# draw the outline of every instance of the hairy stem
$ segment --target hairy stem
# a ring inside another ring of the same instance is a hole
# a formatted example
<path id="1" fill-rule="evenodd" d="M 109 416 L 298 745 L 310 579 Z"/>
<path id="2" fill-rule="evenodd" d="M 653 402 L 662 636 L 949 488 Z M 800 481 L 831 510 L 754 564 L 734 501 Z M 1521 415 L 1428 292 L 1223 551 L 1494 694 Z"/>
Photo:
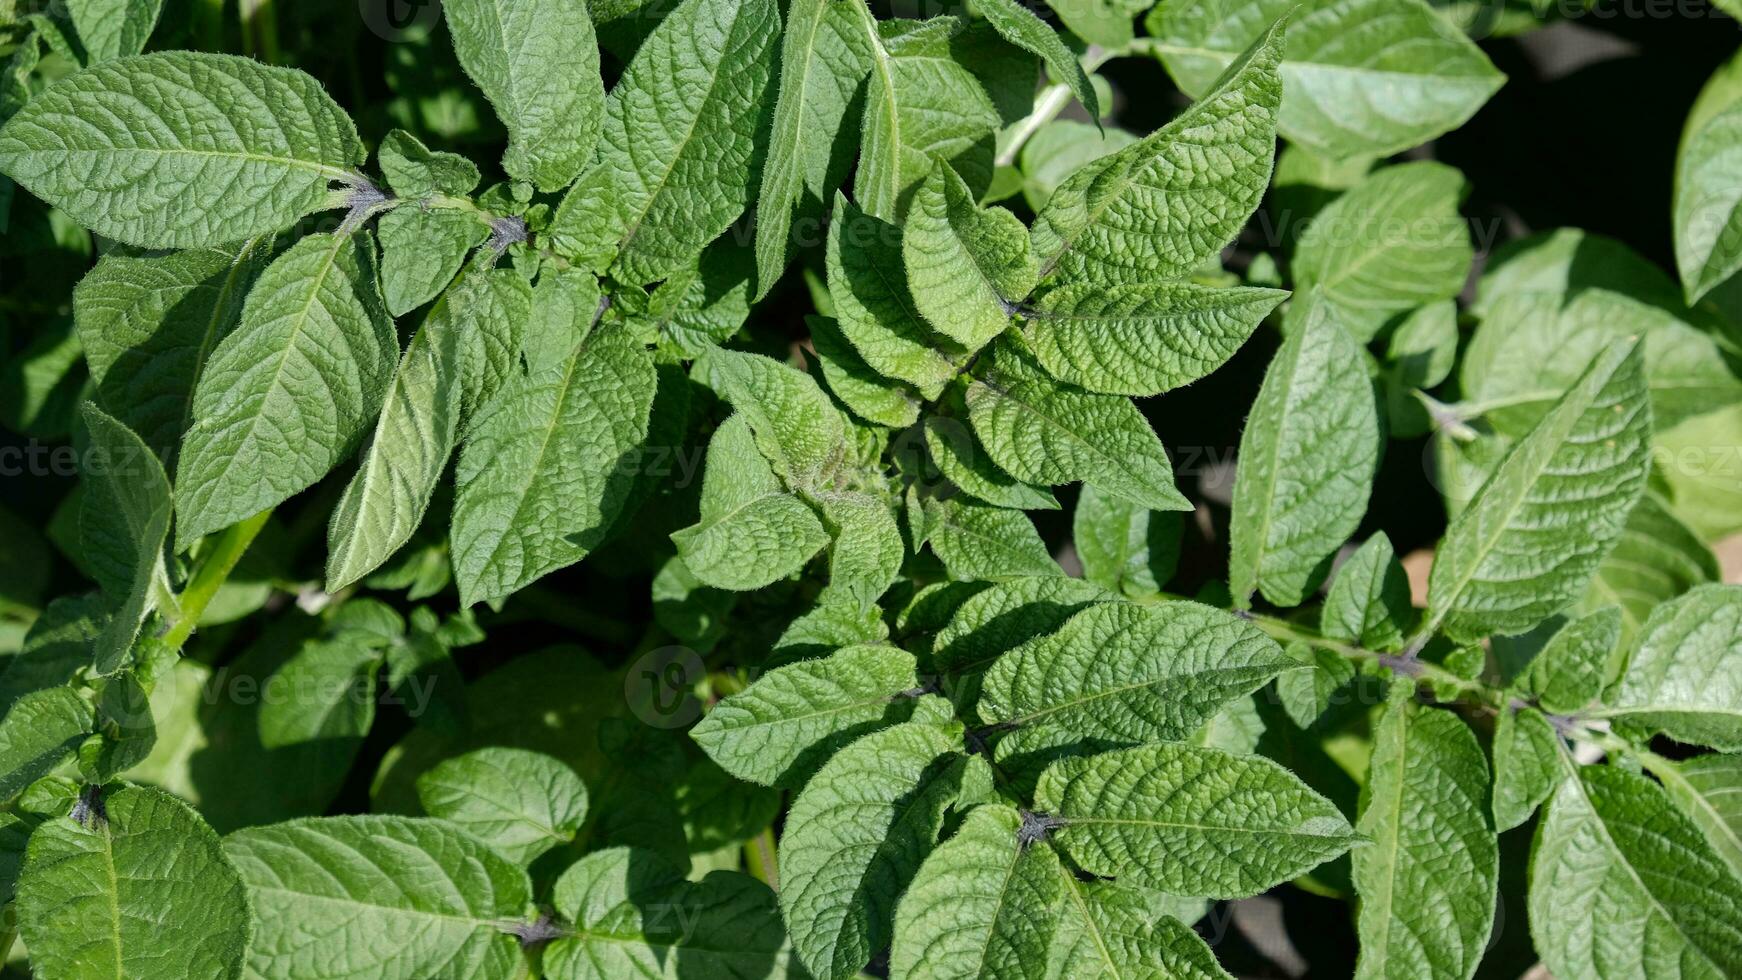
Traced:
<path id="1" fill-rule="evenodd" d="M 769 886 L 771 890 L 779 891 L 779 880 L 775 839 L 772 827 L 763 829 L 759 834 L 744 844 L 744 858 L 746 871 Z"/>
<path id="2" fill-rule="evenodd" d="M 171 650 L 179 650 L 191 636 L 204 610 L 227 580 L 237 563 L 264 526 L 273 511 L 269 509 L 226 529 L 210 539 L 186 587 L 180 595 L 181 609 L 180 614 L 161 641 Z"/>

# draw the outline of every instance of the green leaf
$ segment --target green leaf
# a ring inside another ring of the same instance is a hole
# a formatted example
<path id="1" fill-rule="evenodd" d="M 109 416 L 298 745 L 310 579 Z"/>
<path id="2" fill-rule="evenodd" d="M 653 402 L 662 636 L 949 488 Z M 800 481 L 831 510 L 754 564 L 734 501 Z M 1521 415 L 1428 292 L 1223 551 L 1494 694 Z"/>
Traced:
<path id="1" fill-rule="evenodd" d="M 1001 208 L 980 209 L 971 190 L 950 166 L 939 159 L 914 192 L 902 231 L 903 262 L 916 309 L 934 328 L 969 351 L 976 351 L 1008 327 L 1012 310 L 1033 289 L 1037 279 L 1037 268 L 1025 227 L 1015 215 Z"/>
<path id="2" fill-rule="evenodd" d="M 1026 355 L 1013 346 L 999 346 L 992 370 L 982 379 L 971 384 L 965 396 L 971 424 L 994 463 L 1019 480 L 1044 486 L 1080 481 L 1153 510 L 1186 512 L 1192 506 L 1174 486 L 1172 469 L 1163 446 L 1140 411 L 1126 398 L 1089 393 L 1051 381 Z"/>
<path id="3" fill-rule="evenodd" d="M 1531 662 L 1520 686 L 1531 692 L 1544 710 L 1562 714 L 1578 714 L 1598 698 L 1608 678 L 1609 665 L 1621 635 L 1621 616 L 1619 610 L 1609 607 L 1570 622 L 1554 634 Z"/>
<path id="4" fill-rule="evenodd" d="M 1353 534 L 1367 508 L 1382 442 L 1376 404 L 1363 353 L 1329 304 L 1320 296 L 1274 357 L 1241 437 L 1230 530 L 1230 583 L 1236 602 L 1246 608 L 1255 589 L 1279 606 L 1298 606 L 1324 578 L 1334 552 Z"/>
<path id="5" fill-rule="evenodd" d="M 474 215 L 455 209 L 423 208 L 413 205 L 397 208 L 381 217 L 376 224 L 382 250 L 381 282 L 387 309 L 394 316 L 401 316 L 432 300 L 448 287 L 464 264 L 468 253 L 488 237 L 488 229 Z"/>
<path id="6" fill-rule="evenodd" d="M 1063 873 L 1055 853 L 1047 845 L 1028 846 L 1019 836 L 1025 820 L 1013 807 L 995 804 L 974 808 L 956 833 L 928 856 L 901 897 L 896 910 L 889 976 L 896 978 L 962 978 L 1043 977 L 1052 930 L 1062 906 Z"/>
<path id="7" fill-rule="evenodd" d="M 1017 481 L 994 464 L 970 429 L 953 418 L 934 415 L 925 419 L 925 438 L 929 457 L 943 477 L 974 499 L 997 507 L 1018 510 L 1057 510 L 1058 502 L 1050 490 Z"/>
<path id="8" fill-rule="evenodd" d="M 743 873 L 716 870 L 693 882 L 653 852 L 629 848 L 614 848 L 594 853 L 571 865 L 556 882 L 553 899 L 557 912 L 573 923 L 575 932 L 558 937 L 543 952 L 544 975 L 552 980 L 615 980 L 629 976 L 673 980 L 695 977 L 776 978 L 789 975 L 788 955 L 774 895 L 766 885 Z"/>
<path id="9" fill-rule="evenodd" d="M 88 402 L 83 408 L 83 418 L 89 441 L 80 535 L 85 554 L 114 605 L 109 621 L 94 643 L 94 670 L 100 675 L 113 674 L 125 665 L 143 620 L 157 602 L 153 587 L 163 572 L 163 548 L 168 535 L 172 506 L 170 485 L 162 467 L 149 447 L 133 432 Z"/>
<path id="10" fill-rule="evenodd" d="M 1561 739 L 1547 718 L 1532 707 L 1508 707 L 1501 710 L 1492 743 L 1494 778 L 1492 806 L 1496 829 L 1503 832 L 1524 824 L 1542 803 L 1549 799 L 1567 774 L 1559 756 L 1563 750 Z"/>
<path id="11" fill-rule="evenodd" d="M 1277 108 L 1283 93 L 1277 70 L 1284 32 L 1280 22 L 1255 35 L 1250 47 L 1197 103 L 1146 139 L 1083 167 L 1060 185 L 1035 220 L 1032 235 L 1043 278 L 1056 283 L 1084 282 L 1106 284 L 1183 277 L 1217 254 L 1233 239 L 1259 204 L 1271 176 Z M 1214 166 L 1206 170 L 1203 161 L 1214 158 Z"/>
<path id="12" fill-rule="evenodd" d="M 468 323 L 451 309 L 451 293 L 427 317 L 405 350 L 360 466 L 335 507 L 328 530 L 327 591 L 332 594 L 365 577 L 393 556 L 416 532 L 453 451 L 460 423 L 461 352 Z"/>
<path id="13" fill-rule="evenodd" d="M 1012 738 L 1024 753 L 1046 753 L 1079 741 L 1114 745 L 1185 739 L 1217 713 L 1225 703 L 1251 693 L 1282 672 L 1299 666 L 1260 630 L 1222 611 L 1191 602 L 1175 601 L 1148 606 L 1111 602 L 1089 604 L 1054 632 L 1032 639 L 1003 655 L 987 671 L 977 710 L 984 724 L 1019 729 Z"/>
<path id="14" fill-rule="evenodd" d="M 917 519 L 923 522 L 925 534 L 916 534 L 915 546 L 928 542 L 953 579 L 960 581 L 995 581 L 1028 576 L 1057 576 L 1064 575 L 1026 514 L 988 505 L 962 497 L 946 499 L 927 498 Z M 909 520 L 915 520 L 916 506 L 908 506 Z"/>
<path id="15" fill-rule="evenodd" d="M 320 742 L 332 743 L 359 742 L 372 728 L 376 708 L 375 687 L 383 655 L 364 638 L 352 632 L 310 641 L 270 675 L 269 683 L 290 694 L 283 698 L 263 699 L 257 724 L 261 746 L 268 750 Z"/>
<path id="16" fill-rule="evenodd" d="M 250 291 L 239 326 L 218 342 L 194 391 L 192 424 L 184 437 L 176 477 L 176 550 L 185 550 L 202 536 L 266 510 L 313 484 L 352 452 L 382 403 L 399 349 L 393 326 L 377 293 L 374 246 L 367 236 L 314 234 L 302 239 L 271 262 Z"/>
<path id="17" fill-rule="evenodd" d="M 10 800 L 31 783 L 50 772 L 72 756 L 76 748 L 93 729 L 94 717 L 91 705 L 69 687 L 53 687 L 28 693 L 11 702 L 0 722 L 0 800 Z"/>
<path id="18" fill-rule="evenodd" d="M 1041 777 L 1034 799 L 1038 808 L 1066 822 L 1053 836 L 1060 847 L 1088 873 L 1143 882 L 1173 894 L 1238 897 L 1259 893 L 1343 853 L 1359 839 L 1336 807 L 1278 764 L 1256 756 L 1238 756 L 1217 750 L 1171 743 L 1159 743 L 1087 757 L 1065 758 L 1051 765 Z"/>
<path id="19" fill-rule="evenodd" d="M 745 690 L 719 701 L 691 732 L 691 737 L 721 767 L 739 778 L 766 785 L 796 787 L 838 749 L 880 726 L 906 720 L 912 709 L 911 693 L 919 684 L 912 655 L 887 645 L 848 646 L 822 659 L 801 661 L 770 671 Z"/>
<path id="20" fill-rule="evenodd" d="M 1058 187 L 1076 170 L 1136 142 L 1137 137 L 1123 130 L 1109 128 L 1098 131 L 1094 125 L 1073 120 L 1054 120 L 1040 127 L 1023 146 L 1019 159 L 1019 168 L 1023 178 L 1022 193 L 1031 210 L 1037 213 L 1042 210 Z"/>
<path id="21" fill-rule="evenodd" d="M 1675 809 L 1662 789 L 1646 778 L 1608 766 L 1584 766 L 1562 783 L 1541 825 L 1532 858 L 1528 910 L 1531 934 L 1543 963 L 1556 977 L 1578 980 L 1625 975 L 1723 978 L 1742 970 L 1742 886 L 1688 818 Z"/>
<path id="22" fill-rule="evenodd" d="M 885 376 L 913 384 L 926 399 L 935 399 L 958 372 L 958 360 L 967 356 L 953 341 L 937 336 L 919 313 L 904 272 L 902 229 L 863 212 L 843 195 L 837 193 L 829 229 L 826 258 L 829 291 L 843 335 L 872 369 Z"/>
<path id="23" fill-rule="evenodd" d="M 1006 652 L 1035 637 L 1050 634 L 1091 603 L 1112 601 L 1115 597 L 1094 583 L 1055 575 L 1014 579 L 993 585 L 964 600 L 935 638 L 929 669 L 958 673 L 983 669 Z"/>
<path id="24" fill-rule="evenodd" d="M 917 395 L 905 386 L 885 380 L 872 370 L 846 340 L 835 321 L 819 316 L 807 316 L 805 320 L 810 332 L 812 347 L 822 375 L 830 392 L 857 415 L 871 423 L 899 429 L 913 424 L 918 419 L 919 407 Z"/>
<path id="25" fill-rule="evenodd" d="M 1175 512 L 1154 512 L 1087 486 L 1080 493 L 1073 517 L 1073 541 L 1085 578 L 1112 592 L 1138 598 L 1154 596 L 1172 577 L 1180 557 L 1182 518 Z"/>
<path id="26" fill-rule="evenodd" d="M 330 182 L 345 181 L 366 156 L 353 123 L 309 75 L 232 56 L 189 52 L 168 52 L 117 59 L 83 71 L 35 97 L 0 130 L 0 171 L 98 234 L 131 244 L 153 247 L 189 247 L 241 240 L 278 231 L 328 202 Z"/>
<path id="27" fill-rule="evenodd" d="M 1400 700 L 1390 705 L 1375 731 L 1373 756 L 1357 830 L 1375 843 L 1352 851 L 1352 879 L 1360 901 L 1357 929 L 1360 942 L 1357 978 L 1417 977 L 1466 979 L 1474 975 L 1493 928 L 1499 871 L 1499 846 L 1489 813 L 1489 771 L 1477 738 L 1458 715 Z"/>
<path id="28" fill-rule="evenodd" d="M 817 482 L 829 467 L 839 461 L 845 435 L 841 418 L 813 378 L 791 366 L 763 356 L 739 351 L 718 350 L 708 353 L 697 369 L 744 418 L 755 438 L 755 444 L 781 478 L 791 485 L 801 488 Z"/>
<path id="29" fill-rule="evenodd" d="M 512 178 L 533 183 L 540 191 L 555 192 L 569 184 L 592 159 L 597 144 L 605 98 L 593 25 L 586 0 L 452 0 L 441 7 L 460 63 L 489 100 L 509 131 L 509 142 L 501 164 Z"/>
<path id="30" fill-rule="evenodd" d="M 256 239 L 237 244 L 157 255 L 110 252 L 80 281 L 74 292 L 74 320 L 96 390 L 95 400 L 118 421 L 132 429 L 169 465 L 191 419 L 194 388 L 213 350 L 238 324 L 246 295 L 268 259 L 270 250 Z"/>
<path id="31" fill-rule="evenodd" d="M 93 816 L 82 822 L 58 816 L 45 821 L 31 835 L 17 900 L 21 934 L 28 945 L 32 969 L 41 976 L 79 980 L 121 976 L 146 980 L 229 980 L 242 977 L 253 928 L 249 902 L 236 868 L 224 854 L 218 837 L 191 808 L 160 789 L 124 785 L 102 798 L 107 817 Z"/>
<path id="32" fill-rule="evenodd" d="M 1280 68 L 1285 97 L 1276 127 L 1289 141 L 1330 159 L 1387 156 L 1418 145 L 1464 124 L 1506 80 L 1466 36 L 1421 0 L 1313 0 L 1299 8 L 1290 0 L 1230 6 L 1208 0 L 1160 4 L 1147 20 L 1153 50 L 1182 89 L 1191 94 L 1205 91 L 1230 62 L 1280 15 L 1296 9 Z M 1363 25 L 1352 35 L 1350 25 Z"/>
<path id="33" fill-rule="evenodd" d="M 1742 192 L 1738 191 L 1738 174 L 1742 172 L 1742 153 L 1737 149 L 1742 128 L 1742 57 L 1731 58 L 1709 81 L 1691 110 L 1679 149 L 1675 189 L 1674 218 L 1677 263 L 1688 302 L 1695 303 L 1742 271 Z"/>
<path id="34" fill-rule="evenodd" d="M 875 495 L 854 491 L 832 491 L 815 498 L 827 529 L 833 538 L 829 559 L 829 589 L 833 592 L 846 592 L 867 609 L 875 607 L 877 601 L 899 578 L 905 552 L 903 538 L 890 505 Z"/>
<path id="35" fill-rule="evenodd" d="M 1570 294 L 1538 293 L 1503 294 L 1493 299 L 1467 350 L 1459 374 L 1462 393 L 1471 411 L 1479 411 L 1497 432 L 1519 437 L 1536 424 L 1554 402 L 1577 378 L 1583 365 L 1614 341 L 1642 336 L 1647 385 L 1656 426 L 1664 431 L 1681 421 L 1742 401 L 1742 383 L 1725 362 L 1724 341 L 1657 307 L 1607 289 L 1581 289 Z"/>
<path id="36" fill-rule="evenodd" d="M 1605 700 L 1606 707 L 1598 714 L 1664 733 L 1680 741 L 1711 746 L 1724 751 L 1742 751 L 1742 586 L 1704 585 L 1656 609 L 1638 635 L 1624 674 Z"/>
<path id="37" fill-rule="evenodd" d="M 763 93 L 772 75 L 779 16 L 774 0 L 684 0 L 651 32 L 609 95 L 598 157 L 564 200 L 551 231 L 558 252 L 576 256 L 600 271 L 614 264 L 614 277 L 626 282 L 647 283 L 660 280 L 689 261 L 740 216 L 752 193 L 752 157 L 761 124 Z"/>
<path id="38" fill-rule="evenodd" d="M 140 54 L 157 23 L 163 6 L 163 0 L 68 0 L 64 11 L 69 15 L 84 50 L 88 66 L 122 57 Z"/>
<path id="39" fill-rule="evenodd" d="M 515 748 L 485 748 L 448 759 L 418 777 L 416 789 L 425 812 L 462 828 L 517 864 L 525 865 L 551 848 L 572 842 L 586 815 L 588 800 L 587 788 L 568 765 L 548 755 Z"/>
<path id="40" fill-rule="evenodd" d="M 1208 945 L 1188 925 L 1169 914 L 1158 900 L 1167 896 L 1119 882 L 1101 880 L 1085 882 L 1061 864 L 1056 864 L 1062 884 L 1064 903 L 1051 942 L 1046 980 L 1104 980 L 1115 977 L 1168 978 L 1172 980 L 1230 980 Z"/>
<path id="41" fill-rule="evenodd" d="M 417 200 L 439 195 L 462 196 L 471 194 L 482 178 L 477 166 L 465 157 L 454 153 L 430 151 L 419 139 L 404 130 L 394 129 L 383 138 L 377 152 L 377 162 L 395 195 L 402 198 Z"/>
<path id="42" fill-rule="evenodd" d="M 1160 394 L 1205 377 L 1226 363 L 1288 294 L 1278 290 L 1211 287 L 1184 281 L 1118 284 L 1074 283 L 1043 292 L 1033 312 L 1025 312 L 1025 337 L 1040 363 L 1056 378 L 1095 392 L 1141 396 Z"/>
<path id="43" fill-rule="evenodd" d="M 817 515 L 800 498 L 785 491 L 769 463 L 761 456 L 748 416 L 739 412 L 720 425 L 710 443 L 703 481 L 699 523 L 672 533 L 672 539 L 690 572 L 705 585 L 737 591 L 760 589 L 799 570 L 829 542 L 829 535 Z"/>
<path id="44" fill-rule="evenodd" d="M 566 355 L 557 360 L 535 363 L 527 374 L 511 373 L 498 396 L 474 419 L 455 472 L 456 494 L 452 534 L 455 573 L 464 603 L 498 600 L 555 570 L 581 560 L 600 543 L 625 505 L 634 477 L 635 451 L 646 437 L 657 378 L 651 356 L 623 328 L 601 328 L 580 339 L 595 312 L 587 308 L 566 328 Z"/>
<path id="45" fill-rule="evenodd" d="M 1520 634 L 1569 604 L 1584 591 L 1597 565 L 1621 533 L 1626 517 L 1642 496 L 1649 459 L 1650 416 L 1639 344 L 1620 342 L 1606 349 L 1531 433 L 1512 450 L 1468 507 L 1455 518 L 1437 552 L 1429 583 L 1429 619 L 1456 639 L 1473 640 L 1495 633 Z"/>
<path id="46" fill-rule="evenodd" d="M 461 338 L 461 410 L 468 426 L 461 435 L 469 440 L 484 410 L 510 380 L 550 371 L 553 362 L 567 363 L 569 336 L 563 329 L 554 330 L 561 338 L 553 343 L 553 350 L 532 349 L 527 357 L 539 360 L 523 371 L 521 358 L 532 313 L 532 290 L 526 279 L 516 270 L 490 267 L 487 256 L 483 256 L 452 285 L 445 306 L 445 314 L 456 319 L 455 329 Z M 596 306 L 589 308 L 596 287 L 591 279 L 579 273 L 554 276 L 571 291 L 565 304 L 552 304 L 548 315 L 562 319 L 561 328 L 578 329 L 590 339 L 589 327 L 597 321 Z"/>
<path id="47" fill-rule="evenodd" d="M 1300 236 L 1293 265 L 1298 290 L 1304 293 L 1316 288 L 1340 315 L 1340 320 L 1358 340 L 1369 340 L 1394 316 L 1459 294 L 1468 276 L 1474 257 L 1468 228 L 1458 209 L 1467 190 L 1463 175 L 1453 167 L 1422 161 L 1379 169 L 1317 214 Z"/>
<path id="48" fill-rule="evenodd" d="M 1715 850 L 1738 874 L 1742 874 L 1742 756 L 1711 754 L 1653 768 L 1671 799 L 1702 831 Z"/>
<path id="49" fill-rule="evenodd" d="M 975 8 L 1009 42 L 1041 58 L 1053 75 L 1069 88 L 1072 94 L 1083 106 L 1091 120 L 1098 120 L 1101 115 L 1100 105 L 1094 88 L 1076 56 L 1052 28 L 1017 0 L 986 0 Z"/>
<path id="50" fill-rule="evenodd" d="M 65 685 L 92 663 L 92 646 L 103 630 L 108 612 L 107 604 L 99 592 L 83 596 L 58 598 L 52 601 L 31 624 L 18 651 L 0 662 L 0 704 L 9 705 L 26 693 Z"/>
<path id="51" fill-rule="evenodd" d="M 1696 533 L 1671 512 L 1659 498 L 1648 492 L 1632 511 L 1613 550 L 1600 563 L 1579 609 L 1583 610 L 1615 605 L 1621 610 L 1621 639 L 1630 641 L 1654 608 L 1700 585 L 1721 581 L 1722 575 L 1717 559 Z"/>
<path id="52" fill-rule="evenodd" d="M 855 146 L 843 129 L 859 88 L 870 69 L 870 42 L 854 5 L 833 0 L 801 0 L 788 6 L 782 44 L 779 89 L 756 211 L 757 300 L 766 295 L 784 271 L 791 247 L 817 244 L 810 239 L 821 225 L 815 223 L 845 178 Z M 803 210 L 804 220 L 794 228 L 794 208 Z"/>
<path id="53" fill-rule="evenodd" d="M 891 917 L 896 901 L 933 848 L 946 808 L 955 797 L 966 761 L 944 729 L 913 721 L 864 736 L 836 754 L 807 784 L 791 806 L 780 842 L 781 876 L 780 904 L 795 949 L 810 972 L 821 980 L 838 980 L 855 975 L 891 939 Z"/>
<path id="54" fill-rule="evenodd" d="M 1408 579 L 1397 559 L 1387 535 L 1381 532 L 1374 535 L 1343 562 L 1331 582 L 1320 616 L 1320 628 L 1323 635 L 1373 650 L 1395 651 L 1403 648 L 1407 632 L 1413 627 L 1415 618 Z"/>
<path id="55" fill-rule="evenodd" d="M 862 148 L 854 181 L 854 195 L 865 212 L 891 224 L 904 218 L 914 190 L 931 172 L 937 159 L 963 173 L 976 196 L 990 183 L 994 133 L 1002 121 L 986 90 L 969 70 L 952 56 L 948 39 L 958 24 L 951 18 L 877 23 L 869 9 L 861 9 L 858 16 L 870 42 L 871 66 L 861 129 Z"/>
<path id="56" fill-rule="evenodd" d="M 437 980 L 508 980 L 525 970 L 518 942 L 503 927 L 526 919 L 533 894 L 526 873 L 469 835 L 445 822 L 392 816 L 347 816 L 298 820 L 235 832 L 224 840 L 224 850 L 239 869 L 256 911 L 256 932 L 249 956 L 250 975 L 275 980 L 317 975 L 338 980 L 392 977 Z"/>

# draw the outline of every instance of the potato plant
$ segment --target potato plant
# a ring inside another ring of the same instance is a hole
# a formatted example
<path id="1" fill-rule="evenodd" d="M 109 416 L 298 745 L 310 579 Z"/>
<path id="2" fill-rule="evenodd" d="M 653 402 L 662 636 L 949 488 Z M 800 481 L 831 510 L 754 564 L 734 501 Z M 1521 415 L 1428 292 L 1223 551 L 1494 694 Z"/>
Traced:
<path id="1" fill-rule="evenodd" d="M 48 980 L 511 980 L 515 978 L 1210 978 L 1238 976 L 1709 978 L 1742 977 L 1742 594 L 1711 548 L 1742 528 L 1742 473 L 1718 459 L 1742 443 L 1742 31 L 1713 8 L 1669 75 L 1631 74 L 1681 140 L 1620 134 L 1666 164 L 1623 180 L 1655 203 L 1636 240 L 1611 237 L 1627 208 L 1592 195 L 1569 223 L 1537 223 L 1527 139 L 1476 154 L 1520 80 L 1501 70 L 1587 26 L 1579 9 L 1388 0 L 445 0 L 437 6 L 194 0 L 0 0 L 0 467 L 0 899 L 9 969 Z M 1268 934 L 1246 913 L 1281 910 Z"/>

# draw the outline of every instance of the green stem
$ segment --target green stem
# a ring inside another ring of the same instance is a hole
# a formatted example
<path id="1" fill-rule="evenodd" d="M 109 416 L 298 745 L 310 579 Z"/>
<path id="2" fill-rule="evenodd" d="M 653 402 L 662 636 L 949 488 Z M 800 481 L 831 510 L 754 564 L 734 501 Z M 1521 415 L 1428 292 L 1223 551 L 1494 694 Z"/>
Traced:
<path id="1" fill-rule="evenodd" d="M 276 64 L 279 59 L 279 44 L 274 0 L 239 0 L 238 11 L 245 53 L 269 64 Z"/>
<path id="2" fill-rule="evenodd" d="M 776 846 L 772 827 L 769 827 L 744 844 L 744 856 L 746 869 L 751 875 L 767 884 L 773 890 L 778 892 L 779 882 Z"/>
<path id="3" fill-rule="evenodd" d="M 1348 659 L 1374 661 L 1386 666 L 1395 674 L 1401 674 L 1455 690 L 1458 694 L 1468 696 L 1487 707 L 1498 708 L 1507 703 L 1503 689 L 1462 677 L 1436 665 L 1406 654 L 1385 654 L 1329 638 L 1289 622 L 1271 617 L 1253 614 L 1249 620 L 1273 638 L 1286 642 L 1300 642 L 1336 653 Z"/>
<path id="4" fill-rule="evenodd" d="M 191 636 L 204 610 L 227 580 L 237 563 L 264 526 L 273 511 L 269 509 L 226 529 L 210 539 L 186 587 L 180 595 L 181 614 L 161 640 L 169 650 L 179 650 Z"/>

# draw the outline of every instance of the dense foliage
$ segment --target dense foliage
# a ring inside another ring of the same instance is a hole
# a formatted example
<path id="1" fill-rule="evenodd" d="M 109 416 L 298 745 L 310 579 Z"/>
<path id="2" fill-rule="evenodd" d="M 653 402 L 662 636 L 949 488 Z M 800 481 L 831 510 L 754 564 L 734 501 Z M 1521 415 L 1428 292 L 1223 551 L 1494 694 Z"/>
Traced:
<path id="1" fill-rule="evenodd" d="M 1710 45 L 1675 49 L 1705 89 L 1652 107 L 1686 122 L 1671 172 L 1619 177 L 1655 197 L 1662 242 L 1536 224 L 1526 178 L 1473 205 L 1457 142 L 1499 96 L 1531 30 L 1579 11 L 1398 0 L 974 0 L 445 0 L 437 7 L 201 0 L 0 0 L 0 466 L 0 889 L 6 950 L 42 980 L 262 978 L 1039 978 L 1341 975 L 1375 978 L 1517 977 L 1539 963 L 1557 979 L 1742 977 L 1742 586 L 1725 584 L 1711 545 L 1742 527 L 1742 31 L 1700 6 Z M 1577 203 L 1602 228 L 1626 209 L 1595 195 Z M 1267 893 L 1283 930 L 1242 917 Z"/>

